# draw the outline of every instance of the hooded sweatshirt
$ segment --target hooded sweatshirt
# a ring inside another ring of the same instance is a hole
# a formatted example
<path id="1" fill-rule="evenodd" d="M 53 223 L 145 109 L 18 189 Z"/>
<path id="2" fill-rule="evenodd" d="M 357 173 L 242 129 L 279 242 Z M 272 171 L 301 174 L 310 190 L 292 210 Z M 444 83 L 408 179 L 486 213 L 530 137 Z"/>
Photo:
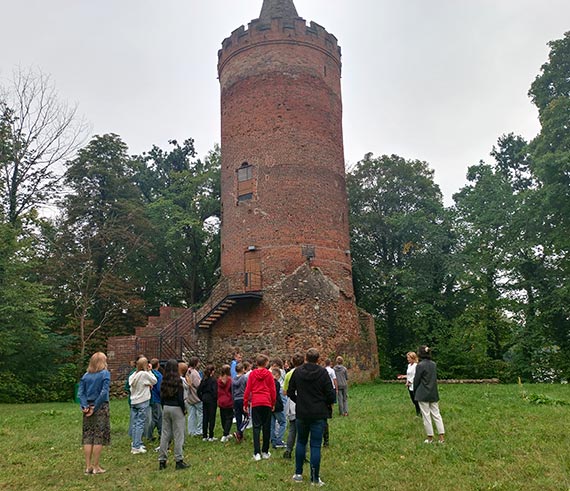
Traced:
<path id="1" fill-rule="evenodd" d="M 265 406 L 272 408 L 275 406 L 276 400 L 276 392 L 274 379 L 272 374 L 266 367 L 259 367 L 250 373 L 244 394 L 244 407 L 248 407 L 249 403 L 251 403 L 252 407 Z"/>
<path id="2" fill-rule="evenodd" d="M 329 417 L 329 411 L 328 406 L 334 403 L 335 397 L 335 392 L 326 369 L 314 363 L 305 363 L 294 371 L 288 386 L 287 394 L 296 404 L 296 417 L 299 419 L 325 419 Z"/>
<path id="3" fill-rule="evenodd" d="M 217 381 L 217 399 L 218 407 L 225 409 L 229 409 L 233 408 L 233 401 L 231 389 L 232 389 L 232 377 L 227 377 L 225 383 L 220 376 Z"/>
<path id="4" fill-rule="evenodd" d="M 141 370 L 133 373 L 129 378 L 131 405 L 139 404 L 147 401 L 151 399 L 151 389 L 153 385 L 157 383 L 157 379 L 151 371 Z"/>

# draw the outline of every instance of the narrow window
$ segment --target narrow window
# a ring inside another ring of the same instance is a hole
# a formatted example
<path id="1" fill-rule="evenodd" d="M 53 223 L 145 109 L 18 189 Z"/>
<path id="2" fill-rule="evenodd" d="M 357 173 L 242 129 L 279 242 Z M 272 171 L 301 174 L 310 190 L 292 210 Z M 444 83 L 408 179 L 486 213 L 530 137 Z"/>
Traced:
<path id="1" fill-rule="evenodd" d="M 253 166 L 246 162 L 244 162 L 237 171 L 237 180 L 238 190 L 237 194 L 238 198 L 238 202 L 250 200 L 253 198 L 254 185 L 253 172 Z"/>

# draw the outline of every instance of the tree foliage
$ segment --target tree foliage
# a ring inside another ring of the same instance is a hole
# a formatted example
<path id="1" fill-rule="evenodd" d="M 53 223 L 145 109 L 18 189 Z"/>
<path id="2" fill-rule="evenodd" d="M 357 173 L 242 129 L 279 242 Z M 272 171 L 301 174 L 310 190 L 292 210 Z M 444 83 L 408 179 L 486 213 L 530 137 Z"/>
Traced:
<path id="1" fill-rule="evenodd" d="M 148 153 L 139 157 L 135 180 L 146 201 L 146 215 L 149 222 L 148 253 L 153 259 L 144 269 L 145 293 L 148 303 L 154 307 L 165 304 L 176 306 L 193 306 L 202 301 L 216 280 L 215 272 L 219 265 L 219 240 L 218 227 L 220 215 L 220 155 L 218 147 L 210 152 L 205 160 L 195 159 L 193 140 L 185 140 L 181 146 L 177 141 L 171 141 L 171 151 L 165 151 L 155 146 Z"/>
<path id="2" fill-rule="evenodd" d="M 409 161 L 394 155 L 375 158 L 369 153 L 355 168 L 348 177 L 355 290 L 360 305 L 376 316 L 379 344 L 387 357 L 383 364 L 390 371 L 400 366 L 405 358 L 403 354 L 422 340 L 436 340 L 440 326 L 445 323 L 445 310 L 442 299 L 448 280 L 444 254 L 449 245 L 449 235 L 440 190 L 433 180 L 433 173 L 424 161 Z"/>

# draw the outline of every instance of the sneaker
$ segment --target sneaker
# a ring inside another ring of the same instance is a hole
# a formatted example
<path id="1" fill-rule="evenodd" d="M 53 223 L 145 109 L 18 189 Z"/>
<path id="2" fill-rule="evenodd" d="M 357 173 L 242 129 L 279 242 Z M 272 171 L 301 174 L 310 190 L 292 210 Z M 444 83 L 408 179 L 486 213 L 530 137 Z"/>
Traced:
<path id="1" fill-rule="evenodd" d="M 325 484 L 319 477 L 318 481 L 315 481 L 311 483 L 311 485 L 320 487 L 325 486 Z"/>
<path id="2" fill-rule="evenodd" d="M 228 437 L 224 436 L 222 436 L 220 440 L 221 443 L 224 443 L 228 441 Z"/>
<path id="3" fill-rule="evenodd" d="M 147 450 L 146 449 L 142 447 L 138 448 L 133 448 L 132 446 L 131 450 L 131 454 L 143 454 L 147 452 Z"/>
<path id="4" fill-rule="evenodd" d="M 154 451 L 155 452 L 159 452 L 160 450 L 160 446 L 159 446 L 155 448 Z"/>
<path id="5" fill-rule="evenodd" d="M 271 457 L 271 453 L 269 452 L 266 453 L 264 452 L 263 451 L 261 455 L 263 459 L 269 459 Z"/>
<path id="6" fill-rule="evenodd" d="M 287 459 L 291 459 L 292 457 L 291 451 L 287 450 L 283 453 L 283 458 Z"/>
<path id="7" fill-rule="evenodd" d="M 433 442 L 433 440 L 429 439 L 427 439 L 422 443 L 427 444 L 432 444 Z"/>
<path id="8" fill-rule="evenodd" d="M 208 440 L 209 442 L 213 442 L 219 440 L 215 437 L 210 438 Z"/>
<path id="9" fill-rule="evenodd" d="M 190 465 L 186 463 L 182 460 L 178 461 L 176 463 L 175 469 L 177 470 L 186 469 L 190 467 Z"/>
<path id="10" fill-rule="evenodd" d="M 287 448 L 287 445 L 285 443 L 281 442 L 279 443 L 278 443 L 272 446 L 276 449 Z"/>
<path id="11" fill-rule="evenodd" d="M 253 459 L 253 460 L 258 461 L 260 461 L 262 457 L 261 456 L 260 454 L 254 454 Z"/>
<path id="12" fill-rule="evenodd" d="M 234 434 L 233 435 L 236 440 L 237 443 L 241 443 L 243 439 L 243 438 L 238 432 L 234 432 Z"/>
<path id="13" fill-rule="evenodd" d="M 295 474 L 292 476 L 292 480 L 295 482 L 299 483 L 303 482 L 303 478 L 302 474 Z"/>
<path id="14" fill-rule="evenodd" d="M 159 470 L 163 470 L 166 469 L 167 462 L 165 461 L 159 461 Z"/>
<path id="15" fill-rule="evenodd" d="M 202 441 L 206 442 L 210 440 L 207 438 L 202 438 Z"/>

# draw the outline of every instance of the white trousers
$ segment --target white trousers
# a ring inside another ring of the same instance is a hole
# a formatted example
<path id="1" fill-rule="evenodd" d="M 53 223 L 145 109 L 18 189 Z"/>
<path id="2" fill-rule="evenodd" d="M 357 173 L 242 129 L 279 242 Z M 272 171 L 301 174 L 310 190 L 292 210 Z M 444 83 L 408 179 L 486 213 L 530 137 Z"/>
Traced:
<path id="1" fill-rule="evenodd" d="M 437 402 L 419 402 L 421 412 L 424 426 L 426 433 L 428 437 L 433 437 L 434 434 L 432 422 L 432 418 L 436 425 L 437 431 L 440 435 L 445 433 L 444 425 L 440 413 L 439 407 Z"/>

